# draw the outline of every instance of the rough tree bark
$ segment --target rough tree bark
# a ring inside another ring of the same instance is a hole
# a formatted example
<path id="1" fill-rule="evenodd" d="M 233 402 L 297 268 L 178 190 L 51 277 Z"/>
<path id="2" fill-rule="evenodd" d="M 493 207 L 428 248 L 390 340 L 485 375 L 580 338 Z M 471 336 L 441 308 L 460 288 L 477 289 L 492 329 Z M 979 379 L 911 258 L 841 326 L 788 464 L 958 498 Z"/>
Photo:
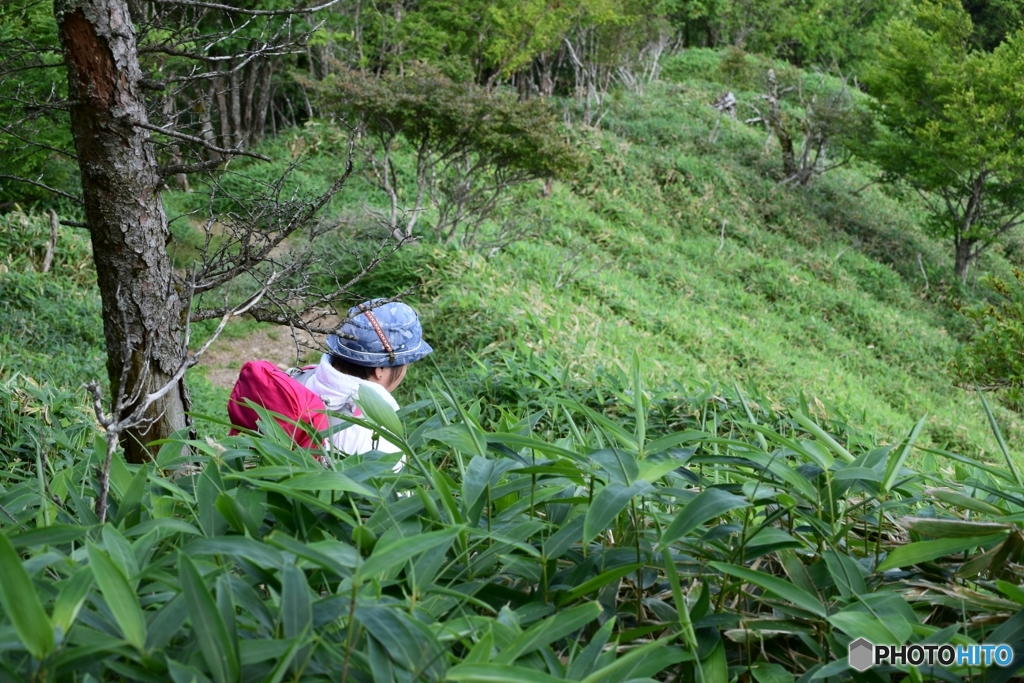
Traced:
<path id="1" fill-rule="evenodd" d="M 111 392 L 126 391 L 129 396 L 155 391 L 170 379 L 183 361 L 182 328 L 186 307 L 174 285 L 172 267 L 165 247 L 170 237 L 160 195 L 161 180 L 150 135 L 139 124 L 149 123 L 139 82 L 142 76 L 137 53 L 136 36 L 126 0 L 55 0 L 54 7 L 68 76 L 72 128 L 102 302 Z M 151 424 L 127 431 L 121 441 L 129 461 L 140 462 L 152 456 L 146 444 L 186 426 L 187 392 L 183 381 L 152 406 L 147 414 Z"/>

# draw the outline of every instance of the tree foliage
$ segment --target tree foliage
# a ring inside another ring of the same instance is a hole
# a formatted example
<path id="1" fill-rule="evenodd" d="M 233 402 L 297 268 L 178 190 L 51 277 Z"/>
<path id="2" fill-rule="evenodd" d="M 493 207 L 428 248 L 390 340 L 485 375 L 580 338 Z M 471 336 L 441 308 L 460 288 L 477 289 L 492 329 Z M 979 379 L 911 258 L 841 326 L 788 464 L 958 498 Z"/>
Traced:
<path id="1" fill-rule="evenodd" d="M 538 99 L 518 100 L 513 93 L 451 79 L 429 64 L 408 64 L 402 74 L 387 74 L 379 78 L 352 71 L 334 75 L 315 85 L 325 109 L 359 123 L 369 178 L 384 193 L 390 209 L 381 217 L 397 240 L 410 238 L 422 212 L 432 210 L 430 231 L 438 241 L 472 246 L 482 239 L 481 224 L 492 216 L 500 203 L 511 198 L 507 190 L 530 180 L 559 177 L 572 170 L 576 158 L 548 102 Z M 415 158 L 413 178 L 405 178 L 395 161 L 404 148 Z"/>
<path id="2" fill-rule="evenodd" d="M 955 271 L 958 278 L 966 278 L 968 268 L 983 250 L 1020 223 L 1024 212 L 1024 90 L 1020 85 L 1024 76 L 1024 33 L 1016 33 L 989 54 L 972 45 L 973 23 L 957 2 L 927 2 L 911 18 L 894 20 L 888 29 L 886 45 L 865 80 L 877 99 L 876 114 L 882 126 L 868 152 L 890 181 L 903 180 L 912 186 L 928 201 L 933 217 L 932 229 L 952 242 L 955 249 Z"/>

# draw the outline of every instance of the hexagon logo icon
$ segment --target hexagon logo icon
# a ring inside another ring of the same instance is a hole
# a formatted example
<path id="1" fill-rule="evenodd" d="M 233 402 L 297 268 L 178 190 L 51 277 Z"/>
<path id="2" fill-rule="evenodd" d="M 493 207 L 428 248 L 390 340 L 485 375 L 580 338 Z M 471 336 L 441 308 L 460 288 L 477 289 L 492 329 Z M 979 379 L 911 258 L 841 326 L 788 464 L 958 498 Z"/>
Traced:
<path id="1" fill-rule="evenodd" d="M 849 644 L 848 660 L 851 667 L 861 673 L 874 665 L 874 649 L 873 644 L 863 638 L 858 638 Z"/>

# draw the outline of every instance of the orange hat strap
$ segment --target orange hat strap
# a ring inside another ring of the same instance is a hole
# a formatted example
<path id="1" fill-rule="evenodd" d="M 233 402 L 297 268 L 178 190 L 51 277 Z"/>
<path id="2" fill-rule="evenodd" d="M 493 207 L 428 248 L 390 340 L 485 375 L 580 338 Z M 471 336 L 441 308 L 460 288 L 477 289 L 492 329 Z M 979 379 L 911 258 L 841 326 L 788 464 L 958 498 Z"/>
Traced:
<path id="1" fill-rule="evenodd" d="M 389 354 L 389 360 L 392 365 L 395 363 L 395 356 L 394 351 L 382 328 L 370 309 L 366 308 L 364 304 L 359 304 L 359 310 L 365 315 L 379 338 L 385 351 Z"/>

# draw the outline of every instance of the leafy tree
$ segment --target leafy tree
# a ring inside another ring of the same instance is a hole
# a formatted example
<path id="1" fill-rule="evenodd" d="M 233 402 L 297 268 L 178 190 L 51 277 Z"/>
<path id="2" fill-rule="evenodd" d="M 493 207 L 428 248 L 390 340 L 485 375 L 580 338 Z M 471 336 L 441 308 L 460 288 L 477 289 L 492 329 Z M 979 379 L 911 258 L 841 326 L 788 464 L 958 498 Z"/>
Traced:
<path id="1" fill-rule="evenodd" d="M 889 26 L 886 43 L 866 80 L 877 100 L 876 112 L 883 127 L 867 150 L 889 181 L 904 180 L 928 202 L 932 216 L 931 229 L 954 244 L 956 277 L 966 279 L 971 263 L 985 250 L 1024 219 L 1024 117 L 1024 34 L 1018 32 L 990 53 L 975 49 L 972 43 L 973 24 L 958 2 L 925 2 L 912 18 L 894 20 Z"/>
<path id="2" fill-rule="evenodd" d="M 508 190 L 531 180 L 560 176 L 572 168 L 575 158 L 547 101 L 535 98 L 520 102 L 508 89 L 491 89 L 469 82 L 456 82 L 428 64 L 409 64 L 402 74 L 387 74 L 380 78 L 353 72 L 331 76 L 318 84 L 308 84 L 318 89 L 324 108 L 359 123 L 369 178 L 384 194 L 390 209 L 379 217 L 397 241 L 413 238 L 413 230 L 423 210 L 430 208 L 436 212 L 432 232 L 437 241 L 479 247 L 482 225 L 509 196 Z M 415 158 L 414 178 L 403 178 L 394 161 L 404 145 Z M 406 207 L 402 197 L 408 198 L 412 205 Z"/>
<path id="3" fill-rule="evenodd" d="M 1012 280 L 990 277 L 983 281 L 991 301 L 959 309 L 971 322 L 974 328 L 970 339 L 958 352 L 951 365 L 955 382 L 967 389 L 977 385 L 984 389 L 1005 389 L 1007 401 L 1017 410 L 1024 410 L 1024 355 L 1020 352 L 1024 345 L 1024 271 L 1014 270 Z"/>

